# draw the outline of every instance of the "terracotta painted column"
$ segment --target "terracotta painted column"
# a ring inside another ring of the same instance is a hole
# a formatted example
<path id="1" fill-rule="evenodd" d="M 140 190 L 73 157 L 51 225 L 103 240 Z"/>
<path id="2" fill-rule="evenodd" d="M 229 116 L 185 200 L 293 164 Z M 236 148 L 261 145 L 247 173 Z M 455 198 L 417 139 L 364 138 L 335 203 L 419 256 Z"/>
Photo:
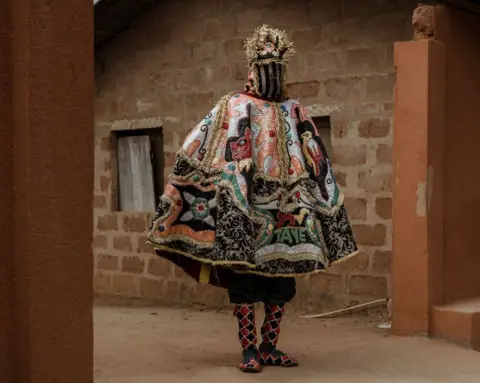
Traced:
<path id="1" fill-rule="evenodd" d="M 0 382 L 18 382 L 41 383 L 64 382 L 93 382 L 92 266 L 92 206 L 93 174 L 93 2 L 81 0 L 58 0 L 42 1 L 20 0 L 0 0 L 0 255 Z M 10 35 L 6 40 L 4 26 L 10 26 Z"/>
<path id="2" fill-rule="evenodd" d="M 395 63 L 397 71 L 397 81 L 395 89 L 394 130 L 394 158 L 393 243 L 394 260 L 393 267 L 393 332 L 398 335 L 409 335 L 429 332 L 432 306 L 441 303 L 442 297 L 441 284 L 442 280 L 443 236 L 443 176 L 444 124 L 445 48 L 442 43 L 426 39 L 416 41 L 397 43 L 395 47 Z"/>
<path id="3" fill-rule="evenodd" d="M 0 312 L 0 382 L 12 380 L 9 356 L 9 347 L 11 343 L 11 333 L 12 329 L 11 316 L 11 290 L 10 281 L 13 244 L 12 216 L 13 212 L 13 172 L 11 159 L 12 155 L 12 128 L 10 96 L 10 77 L 9 54 L 10 50 L 9 27 L 10 0 L 0 0 L 0 186 Z"/>

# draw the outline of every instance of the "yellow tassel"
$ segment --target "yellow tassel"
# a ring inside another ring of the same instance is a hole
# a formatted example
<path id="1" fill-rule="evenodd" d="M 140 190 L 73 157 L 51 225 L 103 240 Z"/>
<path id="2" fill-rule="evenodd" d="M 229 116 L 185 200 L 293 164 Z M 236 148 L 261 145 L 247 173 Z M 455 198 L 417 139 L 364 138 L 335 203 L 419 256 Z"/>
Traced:
<path id="1" fill-rule="evenodd" d="M 211 266 L 212 265 L 206 264 L 202 264 L 201 267 L 199 279 L 199 283 L 209 283 L 210 278 Z"/>

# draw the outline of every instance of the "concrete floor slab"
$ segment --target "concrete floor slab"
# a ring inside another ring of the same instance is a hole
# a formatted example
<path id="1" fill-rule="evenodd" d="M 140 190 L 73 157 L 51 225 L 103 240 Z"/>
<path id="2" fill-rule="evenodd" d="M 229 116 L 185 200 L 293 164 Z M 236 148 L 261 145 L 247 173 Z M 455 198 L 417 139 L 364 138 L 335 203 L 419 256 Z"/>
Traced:
<path id="1" fill-rule="evenodd" d="M 173 383 L 225 381 L 229 383 L 246 382 L 267 382 L 338 383 L 348 382 L 363 383 L 407 383 L 447 382 L 478 383 L 480 379 L 480 353 L 438 341 L 421 338 L 397 338 L 389 335 L 388 331 L 377 329 L 378 322 L 374 319 L 358 318 L 327 320 L 304 320 L 288 317 L 282 329 L 280 348 L 287 351 L 300 360 L 301 366 L 293 369 L 267 368 L 261 374 L 253 375 L 242 374 L 236 369 L 240 356 L 235 318 L 228 314 L 164 308 L 129 308 L 99 307 L 94 310 L 95 324 L 95 375 L 97 383 L 142 383 L 165 382 Z"/>

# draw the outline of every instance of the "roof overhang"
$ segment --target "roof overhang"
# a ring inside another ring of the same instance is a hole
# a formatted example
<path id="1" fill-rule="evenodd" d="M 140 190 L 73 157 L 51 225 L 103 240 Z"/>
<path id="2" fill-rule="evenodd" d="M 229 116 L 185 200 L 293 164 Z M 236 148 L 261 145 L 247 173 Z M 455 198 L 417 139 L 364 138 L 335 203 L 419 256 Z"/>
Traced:
<path id="1" fill-rule="evenodd" d="M 112 39 L 127 29 L 134 20 L 140 15 L 148 10 L 157 0 L 94 0 L 94 44 L 96 53 L 100 49 Z"/>
<path id="2" fill-rule="evenodd" d="M 440 0 L 436 2 L 438 2 L 453 6 L 454 7 L 459 8 L 472 13 L 480 14 L 480 0 Z"/>
<path id="3" fill-rule="evenodd" d="M 112 39 L 127 29 L 134 20 L 140 15 L 145 12 L 155 3 L 160 0 L 94 0 L 94 23 L 95 29 L 94 33 L 95 39 L 95 51 L 97 52 Z M 480 0 L 426 0 L 426 2 L 433 4 L 437 4 L 441 3 L 450 5 L 474 13 L 480 14 Z"/>

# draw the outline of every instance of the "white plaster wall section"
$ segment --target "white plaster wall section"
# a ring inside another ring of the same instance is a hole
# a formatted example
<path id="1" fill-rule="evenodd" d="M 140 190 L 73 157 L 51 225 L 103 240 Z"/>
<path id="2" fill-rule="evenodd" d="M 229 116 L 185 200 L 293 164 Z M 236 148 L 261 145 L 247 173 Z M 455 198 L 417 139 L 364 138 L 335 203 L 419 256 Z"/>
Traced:
<path id="1" fill-rule="evenodd" d="M 426 217 L 427 203 L 427 187 L 426 182 L 419 182 L 417 186 L 417 198 L 416 209 L 416 213 L 418 217 Z"/>
<path id="2" fill-rule="evenodd" d="M 305 108 L 311 117 L 320 117 L 331 116 L 332 113 L 338 111 L 342 109 L 342 107 L 338 105 L 328 105 L 318 104 L 314 104 L 312 105 L 306 106 Z"/>
<path id="3" fill-rule="evenodd" d="M 154 109 L 158 108 L 158 101 L 151 101 L 138 99 L 136 103 L 137 109 L 138 112 L 141 113 L 151 110 L 156 110 Z"/>

